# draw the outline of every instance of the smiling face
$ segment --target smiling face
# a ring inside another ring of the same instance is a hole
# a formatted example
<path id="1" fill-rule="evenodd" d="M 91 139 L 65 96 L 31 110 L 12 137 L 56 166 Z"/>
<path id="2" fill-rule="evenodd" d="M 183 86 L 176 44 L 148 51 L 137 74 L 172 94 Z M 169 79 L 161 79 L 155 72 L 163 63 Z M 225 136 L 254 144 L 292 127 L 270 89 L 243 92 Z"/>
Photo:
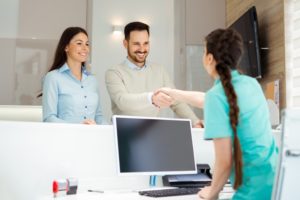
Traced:
<path id="1" fill-rule="evenodd" d="M 89 52 L 89 43 L 87 35 L 86 35 L 83 33 L 78 33 L 73 37 L 67 46 L 66 45 L 65 51 L 67 55 L 67 62 L 76 63 L 80 63 L 80 65 L 87 60 Z"/>
<path id="2" fill-rule="evenodd" d="M 149 40 L 149 35 L 147 31 L 145 30 L 141 31 L 134 31 L 130 32 L 130 36 L 128 40 L 125 39 L 123 42 L 124 45 L 127 50 L 128 56 L 128 58 L 131 62 L 140 67 L 143 67 L 145 64 L 146 59 L 149 53 L 149 47 L 150 49 Z"/>

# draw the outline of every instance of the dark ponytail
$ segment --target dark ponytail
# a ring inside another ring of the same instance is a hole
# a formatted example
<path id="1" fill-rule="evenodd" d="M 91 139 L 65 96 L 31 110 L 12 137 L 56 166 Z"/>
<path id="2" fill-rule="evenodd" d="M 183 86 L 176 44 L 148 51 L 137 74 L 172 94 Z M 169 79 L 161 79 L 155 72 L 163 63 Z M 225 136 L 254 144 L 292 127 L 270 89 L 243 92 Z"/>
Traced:
<path id="1" fill-rule="evenodd" d="M 242 158 L 242 152 L 240 142 L 237 135 L 237 128 L 239 120 L 239 111 L 237 95 L 231 82 L 231 70 L 236 69 L 237 65 L 242 54 L 242 40 L 240 35 L 235 31 L 231 29 L 217 29 L 211 33 L 206 37 L 206 41 L 207 53 L 211 53 L 214 57 L 217 63 L 216 70 L 220 78 L 229 106 L 229 110 L 230 124 L 232 128 L 234 136 L 233 145 L 233 153 L 235 173 L 235 181 L 232 188 L 237 189 L 242 183 L 242 177 L 243 173 L 242 166 L 243 165 Z"/>

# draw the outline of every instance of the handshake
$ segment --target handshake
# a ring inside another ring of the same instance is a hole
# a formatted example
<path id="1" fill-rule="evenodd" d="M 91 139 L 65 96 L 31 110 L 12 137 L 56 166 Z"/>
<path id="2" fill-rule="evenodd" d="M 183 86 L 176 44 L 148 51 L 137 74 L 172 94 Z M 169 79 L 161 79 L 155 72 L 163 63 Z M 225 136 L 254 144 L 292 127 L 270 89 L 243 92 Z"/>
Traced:
<path id="1" fill-rule="evenodd" d="M 175 103 L 177 101 L 188 103 L 189 105 L 202 109 L 204 105 L 205 93 L 203 92 L 187 91 L 179 90 L 165 87 L 157 90 L 153 93 L 152 98 L 152 104 L 159 108 L 165 108 L 169 107 Z M 197 122 L 193 124 L 194 129 L 195 128 L 202 128 L 205 126 L 204 125 L 202 120 L 198 120 Z"/>
<path id="2" fill-rule="evenodd" d="M 174 89 L 164 87 L 166 88 L 161 88 L 155 91 L 152 96 L 152 104 L 159 108 L 167 108 L 174 104 L 176 100 L 174 97 L 175 96 L 174 93 L 175 93 Z"/>

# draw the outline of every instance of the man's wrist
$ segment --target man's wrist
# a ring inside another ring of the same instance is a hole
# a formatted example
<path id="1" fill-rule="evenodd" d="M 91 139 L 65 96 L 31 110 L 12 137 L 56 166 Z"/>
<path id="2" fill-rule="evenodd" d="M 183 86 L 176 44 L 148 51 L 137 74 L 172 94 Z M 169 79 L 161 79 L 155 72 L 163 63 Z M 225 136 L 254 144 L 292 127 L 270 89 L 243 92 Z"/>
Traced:
<path id="1" fill-rule="evenodd" d="M 152 92 L 149 93 L 148 98 L 149 98 L 149 96 L 150 96 L 150 101 L 152 105 L 158 108 L 160 107 L 154 103 L 154 95 L 156 95 Z M 151 96 L 150 95 L 151 95 Z"/>
<path id="2" fill-rule="evenodd" d="M 153 104 L 153 92 L 149 92 L 147 98 L 149 103 L 152 104 Z"/>

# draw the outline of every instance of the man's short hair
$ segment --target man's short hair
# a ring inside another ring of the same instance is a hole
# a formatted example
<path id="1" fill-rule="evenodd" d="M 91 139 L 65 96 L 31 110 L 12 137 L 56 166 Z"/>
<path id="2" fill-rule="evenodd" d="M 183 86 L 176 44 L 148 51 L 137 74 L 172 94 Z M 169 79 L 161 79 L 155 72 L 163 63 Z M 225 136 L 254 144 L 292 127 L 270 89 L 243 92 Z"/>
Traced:
<path id="1" fill-rule="evenodd" d="M 141 31 L 146 30 L 149 36 L 149 26 L 146 24 L 141 22 L 135 21 L 137 22 L 132 22 L 127 24 L 124 29 L 124 35 L 126 40 L 128 41 L 130 37 L 130 33 L 133 31 Z"/>

